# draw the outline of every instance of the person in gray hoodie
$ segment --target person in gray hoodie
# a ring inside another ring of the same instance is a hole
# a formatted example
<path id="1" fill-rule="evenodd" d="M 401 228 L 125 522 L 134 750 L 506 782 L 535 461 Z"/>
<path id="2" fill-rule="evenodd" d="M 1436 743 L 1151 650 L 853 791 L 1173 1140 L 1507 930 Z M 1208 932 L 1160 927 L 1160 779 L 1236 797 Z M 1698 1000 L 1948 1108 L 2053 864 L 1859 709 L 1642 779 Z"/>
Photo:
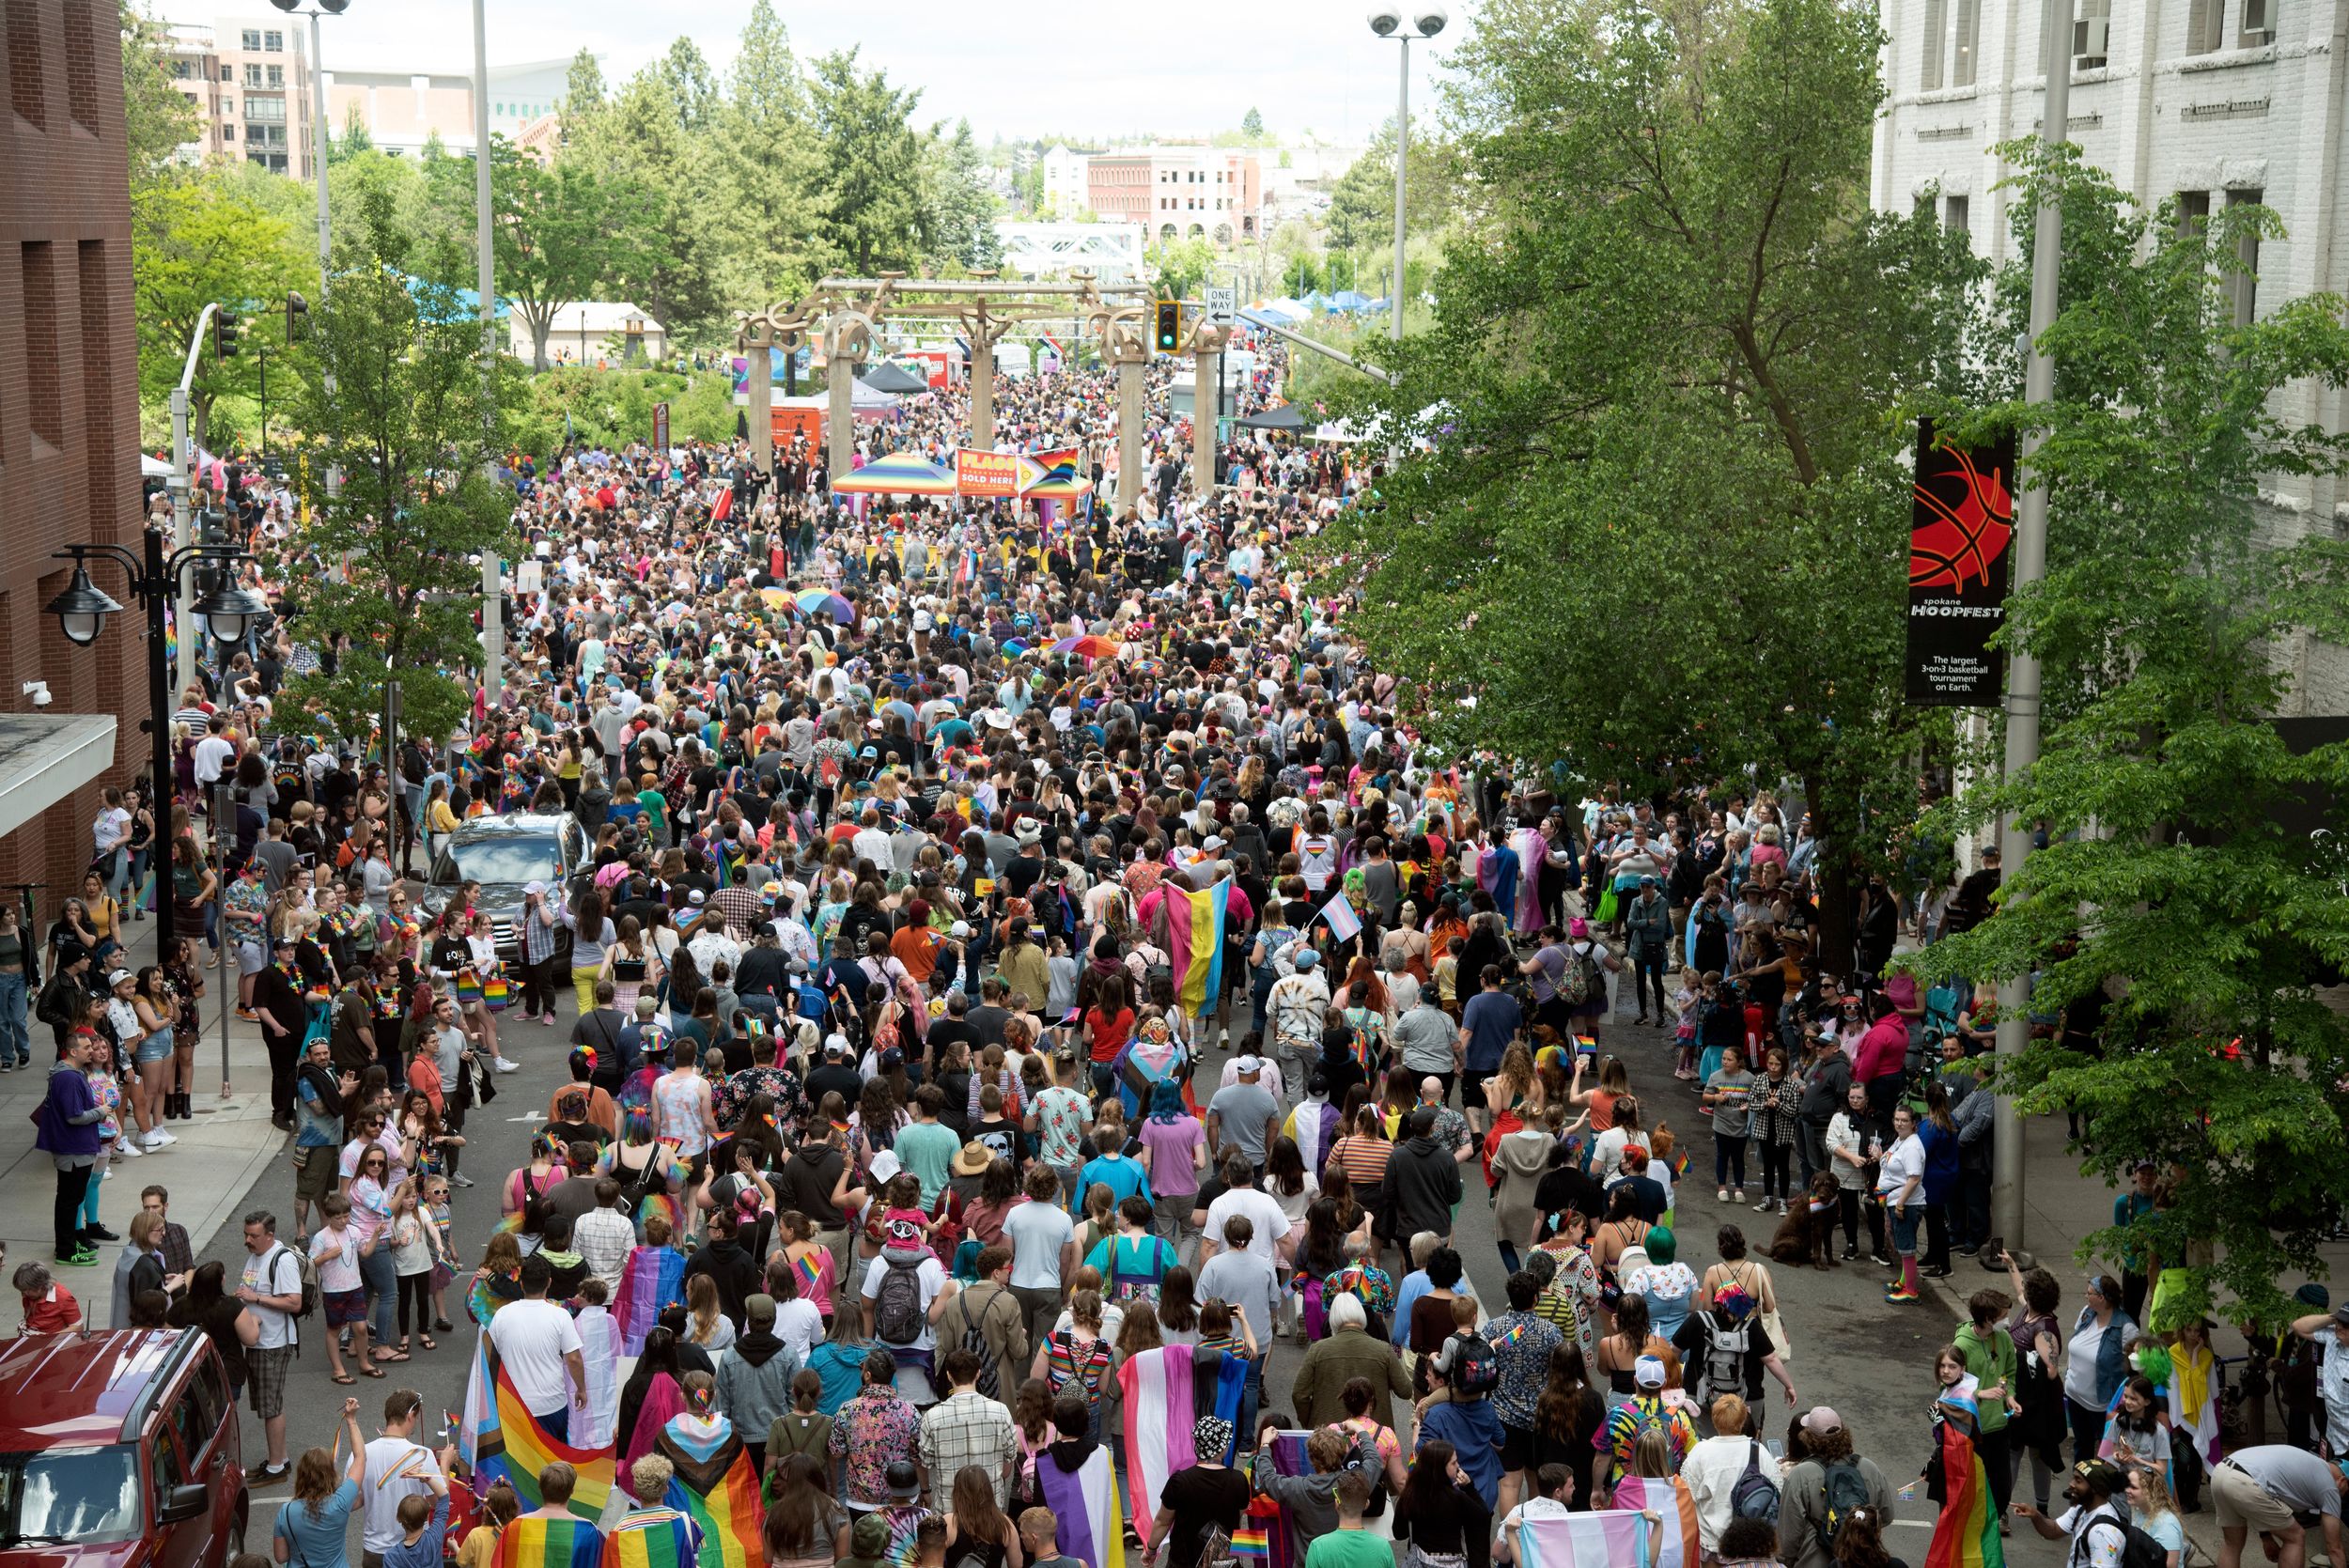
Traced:
<path id="1" fill-rule="evenodd" d="M 716 1373 L 715 1405 L 731 1421 L 752 1460 L 754 1474 L 765 1474 L 765 1436 L 776 1420 L 792 1411 L 790 1383 L 801 1365 L 797 1356 L 775 1332 L 777 1305 L 773 1297 L 761 1292 L 748 1296 L 744 1312 L 746 1327 L 723 1354 Z"/>
<path id="2" fill-rule="evenodd" d="M 1285 1506 L 1296 1525 L 1298 1548 L 1304 1550 L 1316 1536 L 1337 1529 L 1339 1521 L 1335 1492 L 1340 1476 L 1350 1469 L 1359 1471 L 1371 1481 L 1377 1479 L 1380 1463 L 1365 1439 L 1336 1426 L 1322 1426 L 1309 1436 L 1306 1447 L 1311 1468 L 1306 1475 L 1286 1476 L 1277 1473 L 1270 1465 L 1270 1446 L 1282 1430 L 1292 1424 L 1284 1415 L 1268 1413 L 1260 1422 L 1258 1442 L 1248 1463 L 1251 1480 L 1257 1492 Z"/>

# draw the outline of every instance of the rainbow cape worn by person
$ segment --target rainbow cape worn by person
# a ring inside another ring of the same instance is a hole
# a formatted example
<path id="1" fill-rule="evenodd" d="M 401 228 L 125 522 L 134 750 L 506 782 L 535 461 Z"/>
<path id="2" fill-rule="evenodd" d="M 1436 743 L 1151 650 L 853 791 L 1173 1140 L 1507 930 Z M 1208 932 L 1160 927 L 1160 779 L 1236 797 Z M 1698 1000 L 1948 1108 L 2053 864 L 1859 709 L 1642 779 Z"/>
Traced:
<path id="1" fill-rule="evenodd" d="M 2004 1568 L 2003 1548 L 1985 1471 L 1965 1422 L 1944 1419 L 1939 1424 L 1938 1441 L 1945 1496 L 1925 1560 L 1926 1568 Z"/>
<path id="2" fill-rule="evenodd" d="M 1655 1514 L 1662 1521 L 1654 1537 L 1656 1555 L 1652 1568 L 1699 1568 L 1700 1552 L 1696 1505 L 1686 1482 L 1675 1476 L 1667 1482 L 1627 1475 L 1618 1482 L 1612 1498 L 1617 1507 Z"/>
<path id="3" fill-rule="evenodd" d="M 1624 1564 L 1646 1564 L 1649 1555 L 1649 1529 L 1644 1514 L 1634 1510 L 1608 1510 L 1520 1520 L 1517 1547 L 1517 1561 L 1550 1568 L 1617 1568 Z"/>
<path id="4" fill-rule="evenodd" d="M 1110 1452 L 1106 1445 L 1095 1444 L 1075 1471 L 1064 1470 L 1048 1447 L 1035 1455 L 1035 1475 L 1045 1506 L 1056 1515 L 1060 1551 L 1094 1568 L 1125 1568 L 1121 1510 L 1118 1488 Z"/>
<path id="5" fill-rule="evenodd" d="M 654 1449 L 676 1469 L 663 1502 L 689 1514 L 702 1531 L 702 1568 L 755 1568 L 766 1560 L 759 1532 L 764 1514 L 750 1456 L 727 1418 L 678 1415 L 663 1428 Z"/>
<path id="6" fill-rule="evenodd" d="M 525 1515 L 511 1522 L 499 1532 L 491 1568 L 599 1568 L 604 1559 L 604 1539 L 594 1524 L 577 1518 L 547 1518 Z"/>
<path id="7" fill-rule="evenodd" d="M 614 1459 L 608 1447 L 599 1451 L 575 1447 L 552 1436 L 533 1417 L 506 1373 L 499 1365 L 487 1330 L 481 1331 L 465 1403 L 460 1446 L 483 1490 L 501 1475 L 510 1483 L 526 1513 L 543 1506 L 537 1479 L 542 1467 L 558 1460 L 571 1464 L 577 1475 L 569 1511 L 589 1524 L 600 1517 L 614 1483 Z M 539 1559 L 523 1559 L 523 1568 L 537 1568 Z M 587 1561 L 594 1562 L 601 1552 L 599 1540 Z"/>
<path id="8" fill-rule="evenodd" d="M 1117 1374 L 1123 1396 L 1129 1502 L 1135 1532 L 1147 1548 L 1162 1489 L 1170 1476 L 1203 1460 L 1228 1464 L 1230 1452 L 1204 1456 L 1194 1451 L 1194 1426 L 1199 1417 L 1212 1414 L 1237 1425 L 1246 1377 L 1246 1362 L 1221 1350 L 1200 1351 L 1190 1345 L 1170 1345 L 1128 1357 Z"/>
<path id="9" fill-rule="evenodd" d="M 1221 994 L 1222 960 L 1226 936 L 1231 881 L 1228 877 L 1203 891 L 1190 891 L 1174 883 L 1167 884 L 1164 902 L 1172 971 L 1178 1007 L 1195 1017 L 1206 1017 Z"/>
<path id="10" fill-rule="evenodd" d="M 606 1533 L 600 1568 L 695 1568 L 703 1538 L 699 1526 L 688 1514 L 663 1504 L 630 1511 Z"/>

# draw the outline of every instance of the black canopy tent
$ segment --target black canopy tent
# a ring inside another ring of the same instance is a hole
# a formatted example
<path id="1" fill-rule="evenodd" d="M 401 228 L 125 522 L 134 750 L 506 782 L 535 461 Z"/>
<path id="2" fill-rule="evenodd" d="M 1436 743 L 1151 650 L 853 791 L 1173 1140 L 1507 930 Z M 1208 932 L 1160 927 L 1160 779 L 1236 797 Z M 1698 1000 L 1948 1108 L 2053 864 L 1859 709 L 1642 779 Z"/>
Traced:
<path id="1" fill-rule="evenodd" d="M 876 391 L 899 395 L 918 394 L 929 391 L 931 386 L 926 377 L 902 365 L 893 363 L 884 363 L 862 378 L 864 384 Z"/>
<path id="2" fill-rule="evenodd" d="M 1297 431 L 1304 429 L 1307 423 L 1293 404 L 1285 404 L 1241 418 L 1238 422 L 1244 427 L 1279 431 Z"/>

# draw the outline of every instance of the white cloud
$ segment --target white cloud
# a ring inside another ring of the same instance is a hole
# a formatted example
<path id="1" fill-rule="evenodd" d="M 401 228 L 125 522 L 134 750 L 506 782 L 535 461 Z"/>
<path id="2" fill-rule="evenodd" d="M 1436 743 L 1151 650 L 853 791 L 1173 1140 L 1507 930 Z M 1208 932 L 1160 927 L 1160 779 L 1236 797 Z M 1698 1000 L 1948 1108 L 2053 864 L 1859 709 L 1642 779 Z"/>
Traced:
<path id="1" fill-rule="evenodd" d="M 1174 8 L 1095 0 L 1030 0 L 1017 7 L 981 8 L 961 0 L 900 0 L 868 8 L 777 6 L 803 57 L 860 45 L 863 61 L 886 70 L 892 82 L 922 87 L 924 119 L 968 117 L 979 138 L 1203 133 L 1235 128 L 1252 105 L 1277 134 L 1313 131 L 1329 141 L 1362 141 L 1392 115 L 1398 45 L 1373 37 L 1359 0 L 1301 0 L 1268 5 L 1243 0 L 1200 0 Z M 608 78 L 623 78 L 664 52 L 674 36 L 689 35 L 721 70 L 732 59 L 749 0 L 670 0 L 655 8 L 618 0 L 487 0 L 490 60 L 499 64 L 568 55 L 583 45 L 602 56 Z M 471 8 L 466 0 L 353 0 L 348 13 L 325 21 L 324 63 L 365 61 L 368 67 L 471 72 Z M 1455 0 L 1453 24 L 1435 44 L 1414 46 L 1412 94 L 1415 116 L 1433 104 L 1425 58 L 1455 41 L 1467 26 L 1465 0 Z"/>

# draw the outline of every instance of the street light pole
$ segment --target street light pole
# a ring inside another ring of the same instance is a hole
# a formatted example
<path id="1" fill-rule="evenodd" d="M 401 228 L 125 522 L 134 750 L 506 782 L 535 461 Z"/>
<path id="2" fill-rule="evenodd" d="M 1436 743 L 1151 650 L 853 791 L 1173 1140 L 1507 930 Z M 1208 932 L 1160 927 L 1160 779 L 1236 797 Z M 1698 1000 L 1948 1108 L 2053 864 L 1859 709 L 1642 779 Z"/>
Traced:
<path id="1" fill-rule="evenodd" d="M 328 112 L 321 51 L 320 9 L 309 10 L 314 120 L 312 153 L 316 176 L 318 251 L 321 275 L 321 296 L 326 292 L 331 245 L 327 164 Z"/>
<path id="2" fill-rule="evenodd" d="M 2025 1185 L 2021 1128 L 2004 1076 L 2029 1047 L 2029 977 L 2016 975 L 2001 986 L 1994 1048 L 2001 1070 L 1993 1127 L 1993 1229 L 2010 1250 L 2023 1245 Z M 2043 413 L 2053 404 L 2055 364 L 2043 343 L 2058 314 L 2062 217 L 2056 193 L 2047 192 L 2035 213 L 2026 401 Z M 2045 476 L 2030 471 L 2047 432 L 2036 423 L 2022 437 L 2012 591 L 2019 594 L 2045 577 L 2049 493 Z M 2005 711 L 2004 775 L 2010 782 L 2039 760 L 2042 676 L 2036 655 L 2020 645 L 2010 650 Z M 2048 62 L 2041 131 L 2043 146 L 2068 141 L 2068 98 L 2074 7 L 2071 0 L 2055 0 L 2048 8 L 2043 57 Z M 2031 847 L 2030 825 L 2012 815 L 2001 824 L 2003 877 L 2015 877 Z"/>
<path id="3" fill-rule="evenodd" d="M 486 0 L 474 0 L 473 9 L 474 54 L 474 124 L 476 143 L 476 210 L 477 287 L 485 367 L 494 363 L 497 350 L 494 321 L 494 265 L 492 233 L 492 175 L 486 35 Z"/>
<path id="4" fill-rule="evenodd" d="M 1408 121 L 1409 37 L 1407 33 L 1401 39 L 1398 90 L 1393 232 L 1392 276 L 1390 288 L 1391 341 L 1400 345 L 1404 334 L 1403 313 L 1403 281 L 1405 265 L 1407 166 Z"/>

